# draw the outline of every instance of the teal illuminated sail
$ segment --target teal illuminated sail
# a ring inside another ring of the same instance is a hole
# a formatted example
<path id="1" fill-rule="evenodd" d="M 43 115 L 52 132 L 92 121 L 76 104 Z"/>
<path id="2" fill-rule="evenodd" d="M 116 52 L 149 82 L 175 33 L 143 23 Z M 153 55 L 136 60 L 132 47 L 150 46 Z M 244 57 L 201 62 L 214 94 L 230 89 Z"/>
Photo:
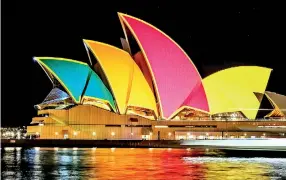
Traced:
<path id="1" fill-rule="evenodd" d="M 34 59 L 39 62 L 41 66 L 55 77 L 61 84 L 66 90 L 76 103 L 80 103 L 82 95 L 99 100 L 102 100 L 109 103 L 113 110 L 116 111 L 115 104 L 112 94 L 110 92 L 99 77 L 87 64 L 82 62 L 69 59 L 62 58 L 46 57 L 35 57 Z"/>

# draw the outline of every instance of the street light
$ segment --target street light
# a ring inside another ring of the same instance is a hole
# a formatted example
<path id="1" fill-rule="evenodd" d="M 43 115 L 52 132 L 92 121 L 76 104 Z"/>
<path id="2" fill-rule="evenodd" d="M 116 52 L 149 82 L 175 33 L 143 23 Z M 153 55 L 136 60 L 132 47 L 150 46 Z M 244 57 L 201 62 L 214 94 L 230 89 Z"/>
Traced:
<path id="1" fill-rule="evenodd" d="M 20 131 L 18 131 L 17 134 L 17 139 L 18 139 L 22 138 L 20 136 Z"/>
<path id="2" fill-rule="evenodd" d="M 190 139 L 190 133 L 188 131 L 187 136 L 187 140 Z"/>
<path id="3" fill-rule="evenodd" d="M 112 139 L 115 135 L 115 132 L 111 132 Z"/>
<path id="4" fill-rule="evenodd" d="M 206 138 L 210 137 L 209 136 L 209 133 L 206 133 Z"/>
<path id="5" fill-rule="evenodd" d="M 171 137 L 172 133 L 170 132 L 169 131 L 168 135 L 171 140 Z"/>

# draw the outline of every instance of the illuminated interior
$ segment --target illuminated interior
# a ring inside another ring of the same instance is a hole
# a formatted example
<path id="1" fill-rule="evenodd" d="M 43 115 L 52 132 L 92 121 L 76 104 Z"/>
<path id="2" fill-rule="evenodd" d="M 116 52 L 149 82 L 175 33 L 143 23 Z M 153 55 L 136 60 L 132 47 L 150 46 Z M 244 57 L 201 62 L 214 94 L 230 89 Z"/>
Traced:
<path id="1" fill-rule="evenodd" d="M 212 115 L 212 118 L 215 120 L 222 120 L 226 119 L 231 120 L 244 120 L 245 118 L 245 117 L 242 112 L 227 112 L 223 113 L 220 113 Z"/>
<path id="2" fill-rule="evenodd" d="M 174 118 L 176 120 L 210 120 L 211 116 L 207 113 L 206 113 L 199 111 L 189 108 L 185 108 L 179 112 Z"/>

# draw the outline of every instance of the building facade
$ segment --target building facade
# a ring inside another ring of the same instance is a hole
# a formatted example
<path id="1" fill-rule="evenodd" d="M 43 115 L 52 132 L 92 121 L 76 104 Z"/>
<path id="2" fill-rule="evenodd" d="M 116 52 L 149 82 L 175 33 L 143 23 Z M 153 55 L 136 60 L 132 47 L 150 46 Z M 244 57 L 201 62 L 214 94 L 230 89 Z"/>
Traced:
<path id="1" fill-rule="evenodd" d="M 282 96 L 277 96 L 270 93 L 265 93 L 272 69 L 255 66 L 240 66 L 225 69 L 202 78 L 196 67 L 189 57 L 179 45 L 167 35 L 160 30 L 148 23 L 131 16 L 119 13 L 119 17 L 125 36 L 121 39 L 123 47 L 122 49 L 100 42 L 88 40 L 83 40 L 89 59 L 88 63 L 65 58 L 49 57 L 34 57 L 55 86 L 42 103 L 35 106 L 39 116 L 33 118 L 31 125 L 27 127 L 28 136 L 43 139 L 144 139 L 149 140 L 166 139 L 173 140 L 198 138 L 217 139 L 228 137 L 235 138 L 275 136 L 283 137 L 285 130 L 285 112 L 279 107 L 284 107 Z M 268 120 L 256 118 L 263 98 L 265 94 L 274 107 L 273 113 L 267 115 Z"/>
<path id="2" fill-rule="evenodd" d="M 250 121 L 246 119 L 228 120 L 214 120 L 206 119 L 188 120 L 156 121 L 135 115 L 121 115 L 110 112 L 101 108 L 90 105 L 79 105 L 67 110 L 56 110 L 54 109 L 38 111 L 39 116 L 33 118 L 32 125 L 27 127 L 28 136 L 31 135 L 35 135 L 41 139 L 89 139 L 102 140 L 106 139 L 111 140 L 138 140 L 142 139 L 151 140 L 169 140 L 192 139 L 210 139 L 233 138 L 241 138 L 286 137 L 285 132 L 286 120 L 280 119 L 265 120 L 265 119 Z"/>

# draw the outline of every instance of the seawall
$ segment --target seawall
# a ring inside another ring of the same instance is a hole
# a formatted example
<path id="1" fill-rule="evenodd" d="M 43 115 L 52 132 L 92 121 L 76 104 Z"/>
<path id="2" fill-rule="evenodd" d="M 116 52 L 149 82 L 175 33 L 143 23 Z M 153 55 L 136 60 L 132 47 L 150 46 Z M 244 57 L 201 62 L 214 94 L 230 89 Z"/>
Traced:
<path id="1" fill-rule="evenodd" d="M 6 139 L 2 139 L 1 142 L 1 147 L 96 147 L 101 148 L 120 147 L 125 148 L 129 147 L 146 148 L 181 148 L 180 141 L 170 140 L 58 140 L 50 139 L 32 140 L 24 139 L 18 140 Z"/>

